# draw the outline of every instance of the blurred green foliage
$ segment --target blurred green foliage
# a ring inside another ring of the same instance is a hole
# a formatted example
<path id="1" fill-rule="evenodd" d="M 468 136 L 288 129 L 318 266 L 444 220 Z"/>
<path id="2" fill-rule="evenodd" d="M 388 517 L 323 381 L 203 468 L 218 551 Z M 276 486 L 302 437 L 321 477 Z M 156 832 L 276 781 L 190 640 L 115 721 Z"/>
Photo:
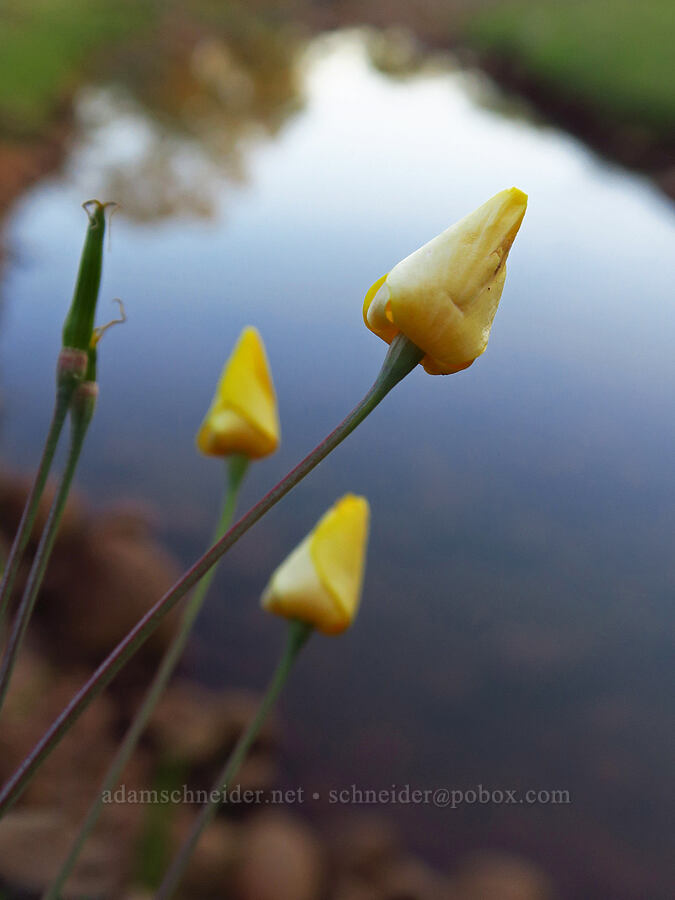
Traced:
<path id="1" fill-rule="evenodd" d="M 665 136 L 675 123 L 675 56 L 675 3 L 671 0 L 454 0 L 446 7 L 428 6 L 432 33 L 437 41 L 446 32 L 478 47 L 514 59 L 532 77 L 552 86 L 560 95 L 581 101 L 608 119 L 644 127 Z M 152 57 L 168 20 L 225 37 L 238 47 L 240 61 L 246 66 L 250 55 L 261 61 L 260 44 L 268 46 L 278 27 L 291 21 L 311 23 L 315 0 L 258 0 L 254 6 L 236 0 L 0 0 L 0 134 L 28 137 L 41 134 L 86 75 L 105 70 L 105 55 L 130 41 L 136 49 L 131 52 L 129 78 L 133 78 L 141 55 Z M 413 9 L 405 17 L 415 32 L 418 15 Z M 378 0 L 379 19 L 387 15 L 387 0 Z M 418 26 L 423 36 L 428 34 L 420 19 Z M 153 67 L 154 61 L 148 57 L 143 67 Z M 369 19 L 367 4 L 362 11 L 364 19 Z M 341 14 L 335 6 L 336 25 Z"/>
<path id="2" fill-rule="evenodd" d="M 259 82 L 267 84 L 258 100 L 261 105 L 278 106 L 278 93 L 288 92 L 287 79 L 279 76 L 280 65 L 287 68 L 292 42 L 280 26 L 288 23 L 288 17 L 270 0 L 253 9 L 238 0 L 0 0 L 0 135 L 22 139 L 42 136 L 86 78 L 100 79 L 102 75 L 125 85 L 135 97 L 175 118 L 182 92 L 191 91 L 187 69 L 177 79 L 177 70 L 188 65 L 189 49 L 202 37 L 222 38 L 237 51 L 238 64 L 255 70 Z"/>
<path id="3" fill-rule="evenodd" d="M 546 82 L 565 96 L 578 99 L 619 121 L 642 125 L 664 135 L 675 125 L 675 3 L 670 0 L 541 0 L 505 0 L 468 17 L 464 32 L 472 42 L 483 49 L 492 50 L 520 62 L 529 74 Z"/>
<path id="4" fill-rule="evenodd" d="M 152 4 L 127 0 L 4 0 L 0 14 L 0 131 L 21 137 L 39 134 L 58 108 L 78 83 L 84 68 L 96 53 L 105 53 L 106 44 L 136 32 L 152 19 Z"/>

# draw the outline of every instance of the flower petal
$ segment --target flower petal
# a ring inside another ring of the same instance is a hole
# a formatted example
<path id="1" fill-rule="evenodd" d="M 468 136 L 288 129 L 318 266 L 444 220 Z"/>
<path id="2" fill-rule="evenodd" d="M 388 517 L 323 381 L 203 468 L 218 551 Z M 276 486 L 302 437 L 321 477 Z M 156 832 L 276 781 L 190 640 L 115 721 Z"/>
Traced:
<path id="1" fill-rule="evenodd" d="M 286 559 L 274 573 L 261 599 L 263 607 L 268 611 L 287 618 L 302 620 L 311 624 L 321 631 L 332 633 L 342 631 L 346 627 L 345 618 L 332 595 L 324 586 L 318 576 L 310 550 L 311 537 L 309 535 Z"/>
<path id="2" fill-rule="evenodd" d="M 337 634 L 349 627 L 358 609 L 362 583 L 368 530 L 369 508 L 366 499 L 349 494 L 335 504 L 322 518 L 311 532 L 274 572 L 262 597 L 262 605 L 267 610 L 287 618 L 304 620 L 326 634 Z"/>
<path id="3" fill-rule="evenodd" d="M 319 577 L 323 585 L 331 594 L 347 625 L 352 621 L 356 614 L 361 594 L 369 521 L 369 506 L 366 498 L 347 494 L 320 520 L 311 537 L 310 551 Z"/>
<path id="4" fill-rule="evenodd" d="M 265 456 L 275 451 L 279 441 L 279 426 L 275 392 L 262 339 L 255 328 L 247 327 L 243 331 L 235 348 L 224 368 L 214 399 L 197 436 L 198 447 L 203 453 L 211 455 L 224 455 L 239 453 L 256 459 Z"/>

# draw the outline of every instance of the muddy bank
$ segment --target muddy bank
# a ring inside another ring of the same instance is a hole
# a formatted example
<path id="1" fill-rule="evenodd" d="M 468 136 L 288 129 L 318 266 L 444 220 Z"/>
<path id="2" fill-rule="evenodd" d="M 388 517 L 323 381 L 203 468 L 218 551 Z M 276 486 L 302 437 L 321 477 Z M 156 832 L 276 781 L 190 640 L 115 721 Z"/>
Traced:
<path id="1" fill-rule="evenodd" d="M 46 136 L 28 141 L 14 141 L 0 138 L 0 268 L 2 265 L 6 250 L 3 239 L 4 221 L 13 204 L 32 186 L 48 175 L 59 170 L 67 154 L 72 132 L 72 115 L 70 110 L 64 110 L 58 122 L 53 124 Z"/>
<path id="2" fill-rule="evenodd" d="M 47 174 L 57 169 L 64 157 L 67 145 L 68 127 L 64 124 L 43 140 L 27 143 L 0 142 L 0 213 L 4 210 L 31 185 Z"/>
<path id="3" fill-rule="evenodd" d="M 607 159 L 649 176 L 666 195 L 675 200 L 675 137 L 662 136 L 644 126 L 616 121 L 602 111 L 566 94 L 554 85 L 533 76 L 518 60 L 493 53 L 477 53 L 459 46 L 458 50 L 464 59 L 472 62 L 492 77 L 501 88 L 512 91 L 525 98 L 543 117 L 579 138 Z"/>
<path id="4" fill-rule="evenodd" d="M 347 0 L 337 4 L 318 5 L 312 8 L 311 20 L 317 31 L 367 25 L 394 33 L 408 30 L 411 40 L 420 42 L 419 53 L 451 51 L 464 66 L 480 69 L 489 75 L 502 90 L 516 94 L 525 99 L 549 122 L 575 135 L 607 159 L 648 175 L 667 196 L 675 199 L 675 137 L 665 121 L 656 129 L 638 117 L 621 120 L 610 110 L 574 95 L 571 87 L 554 83 L 534 74 L 518 57 L 493 50 L 480 51 L 466 35 L 474 14 L 493 6 L 499 7 L 499 0 L 451 0 L 440 9 L 436 0 L 428 0 L 413 7 L 393 2 L 383 6 L 378 3 L 355 4 Z"/>

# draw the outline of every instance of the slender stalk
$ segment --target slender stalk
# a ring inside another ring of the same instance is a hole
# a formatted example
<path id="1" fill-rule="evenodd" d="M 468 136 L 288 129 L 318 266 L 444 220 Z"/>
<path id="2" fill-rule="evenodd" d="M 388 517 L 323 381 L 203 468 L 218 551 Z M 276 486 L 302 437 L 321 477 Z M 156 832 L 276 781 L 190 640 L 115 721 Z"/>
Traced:
<path id="1" fill-rule="evenodd" d="M 104 805 L 104 795 L 116 786 L 126 765 L 134 751 L 142 733 L 181 656 L 193 625 L 202 607 L 217 568 L 215 565 L 203 576 L 185 607 L 178 632 L 167 649 L 141 706 L 137 711 L 114 758 L 103 779 L 99 792 L 91 806 L 69 853 L 54 881 L 42 896 L 42 900 L 57 900 L 71 872 L 87 839 L 97 822 Z M 249 459 L 242 456 L 234 456 L 229 460 L 228 473 L 228 483 L 218 524 L 214 532 L 213 542 L 219 540 L 227 530 L 233 517 L 240 488 L 248 467 Z"/>
<path id="2" fill-rule="evenodd" d="M 215 816 L 224 793 L 231 784 L 245 759 L 250 748 L 258 736 L 260 729 L 284 686 L 297 656 L 312 632 L 312 626 L 299 621 L 294 621 L 289 624 L 287 641 L 281 658 L 257 710 L 255 717 L 240 738 L 214 783 L 209 796 L 218 799 L 210 799 L 201 809 L 192 828 L 167 872 L 154 900 L 169 900 L 177 887 L 202 833 Z"/>
<path id="3" fill-rule="evenodd" d="M 58 383 L 54 408 L 43 451 L 36 475 L 25 505 L 16 535 L 7 560 L 0 586 L 0 630 L 3 623 L 18 571 L 34 525 L 39 505 L 67 414 L 70 403 L 76 384 L 72 379 Z"/>
<path id="4" fill-rule="evenodd" d="M 158 600 L 114 649 L 66 706 L 0 791 L 0 816 L 8 811 L 21 794 L 38 768 L 58 744 L 63 736 L 89 705 L 105 688 L 135 652 L 153 632 L 168 613 L 224 554 L 261 518 L 310 472 L 358 426 L 400 380 L 422 360 L 423 352 L 400 334 L 392 342 L 378 377 L 370 390 L 363 399 L 333 431 L 253 507 Z"/>
<path id="5" fill-rule="evenodd" d="M 86 371 L 101 277 L 103 244 L 105 229 L 105 210 L 110 204 L 102 204 L 97 201 L 90 201 L 83 206 L 88 217 L 88 224 L 72 301 L 64 323 L 62 347 L 57 366 L 57 392 L 54 411 L 41 459 L 0 584 L 0 624 L 1 628 L 19 567 L 31 534 L 40 501 L 67 413 L 75 390 Z"/>
<path id="6" fill-rule="evenodd" d="M 15 616 L 5 652 L 0 667 L 0 709 L 1 709 L 8 689 L 14 665 L 29 623 L 51 554 L 93 411 L 95 401 L 96 385 L 85 381 L 78 386 L 77 392 L 72 400 L 73 406 L 71 413 L 71 439 L 67 462 L 44 529 L 39 542 L 24 592 Z"/>

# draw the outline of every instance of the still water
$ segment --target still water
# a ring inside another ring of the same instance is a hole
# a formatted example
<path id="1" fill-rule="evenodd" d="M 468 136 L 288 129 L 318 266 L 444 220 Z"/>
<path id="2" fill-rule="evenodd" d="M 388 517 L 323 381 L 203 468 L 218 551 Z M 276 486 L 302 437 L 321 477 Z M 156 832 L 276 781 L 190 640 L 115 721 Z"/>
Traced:
<path id="1" fill-rule="evenodd" d="M 530 194 L 530 208 L 510 258 L 507 282 L 488 352 L 467 371 L 446 379 L 413 372 L 347 442 L 236 548 L 222 567 L 190 655 L 191 670 L 212 684 L 263 685 L 283 630 L 258 612 L 257 599 L 270 571 L 337 497 L 348 490 L 366 494 L 372 504 L 372 534 L 362 610 L 353 632 L 339 639 L 316 638 L 309 647 L 284 701 L 288 784 L 324 794 L 312 809 L 317 816 L 334 816 L 326 794 L 331 788 L 465 788 L 569 790 L 573 802 L 562 806 L 390 806 L 383 810 L 429 858 L 448 865 L 464 850 L 502 847 L 535 859 L 551 873 L 565 896 L 666 897 L 670 755 L 673 739 L 671 608 L 674 586 L 675 450 L 672 260 L 675 223 L 671 207 L 647 181 L 600 160 L 575 140 L 510 106 L 507 114 L 490 84 L 437 59 L 410 74 L 391 78 L 374 67 L 364 33 L 346 32 L 315 40 L 297 62 L 297 95 L 273 124 L 245 120 L 224 139 L 173 133 L 130 98 L 104 86 L 83 90 L 78 102 L 78 133 L 61 174 L 42 180 L 16 204 L 7 223 L 0 350 L 0 377 L 4 395 L 0 455 L 14 464 L 31 465 L 50 410 L 52 368 L 85 225 L 79 202 L 92 196 L 121 199 L 125 208 L 114 217 L 99 317 L 116 295 L 125 299 L 129 324 L 108 333 L 100 353 L 101 401 L 80 473 L 80 485 L 101 505 L 124 495 L 145 500 L 159 510 L 164 535 L 183 563 L 195 558 L 211 529 L 221 481 L 220 465 L 196 455 L 192 441 L 223 362 L 242 326 L 256 323 L 265 338 L 279 396 L 284 447 L 252 471 L 242 503 L 253 501 L 323 436 L 363 394 L 378 370 L 386 347 L 363 327 L 360 309 L 365 290 L 391 265 L 500 189 L 515 184 Z"/>

